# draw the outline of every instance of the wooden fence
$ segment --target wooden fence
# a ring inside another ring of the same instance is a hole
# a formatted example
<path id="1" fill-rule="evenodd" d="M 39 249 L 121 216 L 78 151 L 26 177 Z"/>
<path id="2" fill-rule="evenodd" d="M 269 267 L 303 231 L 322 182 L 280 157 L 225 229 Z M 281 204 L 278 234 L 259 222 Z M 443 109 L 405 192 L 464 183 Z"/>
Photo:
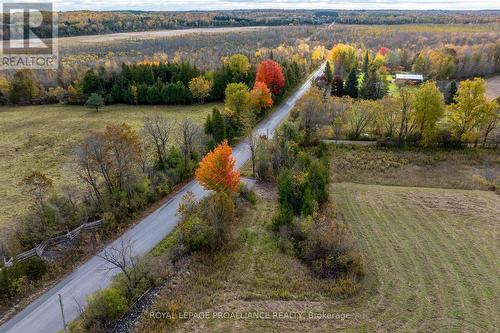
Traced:
<path id="1" fill-rule="evenodd" d="M 34 248 L 19 254 L 7 260 L 4 257 L 4 266 L 7 267 L 11 266 L 15 260 L 22 261 L 32 257 L 37 256 L 41 257 L 45 251 L 49 246 L 54 246 L 74 239 L 79 236 L 82 231 L 92 230 L 101 227 L 103 223 L 101 219 L 97 221 L 83 224 L 73 230 L 66 233 L 66 234 L 49 239 L 45 240 L 40 244 Z"/>

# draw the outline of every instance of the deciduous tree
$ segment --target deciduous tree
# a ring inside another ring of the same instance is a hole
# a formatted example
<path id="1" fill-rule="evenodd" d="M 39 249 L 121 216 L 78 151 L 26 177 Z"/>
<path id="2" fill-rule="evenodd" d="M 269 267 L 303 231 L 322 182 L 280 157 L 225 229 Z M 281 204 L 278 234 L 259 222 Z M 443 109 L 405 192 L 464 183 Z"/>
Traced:
<path id="1" fill-rule="evenodd" d="M 168 153 L 168 147 L 169 141 L 174 130 L 175 124 L 164 115 L 155 113 L 154 115 L 146 117 L 143 128 L 143 132 L 147 140 L 152 143 L 155 149 L 156 153 L 157 160 L 160 167 L 164 167 L 165 165 Z"/>
<path id="2" fill-rule="evenodd" d="M 359 100 L 351 105 L 347 112 L 347 122 L 349 130 L 349 136 L 355 139 L 359 139 L 363 133 L 366 128 L 374 121 L 376 115 L 377 103 L 376 101 L 366 100 Z"/>
<path id="3" fill-rule="evenodd" d="M 251 92 L 252 100 L 253 104 L 258 108 L 259 112 L 272 106 L 273 102 L 272 95 L 270 90 L 264 82 L 261 82 L 257 81 L 254 87 Z"/>
<path id="4" fill-rule="evenodd" d="M 239 171 L 235 170 L 235 165 L 236 161 L 232 155 L 232 149 L 226 140 L 203 158 L 196 172 L 196 178 L 205 189 L 217 192 L 235 192 L 238 190 L 240 181 L 240 175 Z"/>
<path id="5" fill-rule="evenodd" d="M 241 54 L 234 54 L 228 59 L 227 64 L 232 74 L 233 80 L 235 82 L 244 82 L 246 79 L 249 71 L 251 67 L 250 63 L 248 59 L 245 55 Z"/>
<path id="6" fill-rule="evenodd" d="M 484 79 L 478 78 L 472 80 L 468 80 L 461 82 L 457 95 L 455 98 L 455 102 L 448 107 L 448 116 L 454 136 L 458 139 L 464 141 L 473 141 L 477 140 L 479 135 L 478 130 L 479 128 L 494 119 L 498 111 L 498 103 L 495 101 L 488 101 L 486 94 L 486 84 Z"/>
<path id="7" fill-rule="evenodd" d="M 85 104 L 88 107 L 96 110 L 96 112 L 98 112 L 100 108 L 104 106 L 104 99 L 99 95 L 95 93 L 92 93 L 87 100 Z"/>
<path id="8" fill-rule="evenodd" d="M 201 103 L 203 103 L 205 99 L 209 96 L 213 85 L 211 80 L 207 79 L 202 76 L 198 76 L 200 77 L 193 78 L 189 83 L 189 89 L 193 97 Z"/>
<path id="9" fill-rule="evenodd" d="M 437 128 L 437 124 L 444 114 L 444 97 L 434 82 L 429 81 L 420 86 L 415 95 L 413 106 L 415 110 L 414 115 L 414 120 L 419 128 L 420 133 L 422 137 L 422 142 L 426 145 L 432 144 Z"/>
<path id="10" fill-rule="evenodd" d="M 226 107 L 230 109 L 240 115 L 241 115 L 249 111 L 252 104 L 252 97 L 247 86 L 243 83 L 232 83 L 227 85 L 225 96 L 225 103 Z"/>
<path id="11" fill-rule="evenodd" d="M 285 85 L 285 78 L 282 70 L 279 64 L 272 60 L 267 60 L 262 62 L 261 62 L 258 68 L 256 77 L 256 81 L 263 82 L 268 86 L 272 93 L 276 95 L 281 94 Z"/>
<path id="12" fill-rule="evenodd" d="M 333 65 L 334 73 L 335 76 L 339 76 L 343 78 L 353 69 L 358 67 L 358 60 L 356 50 L 352 46 L 340 43 L 334 46 L 330 53 L 329 59 Z"/>

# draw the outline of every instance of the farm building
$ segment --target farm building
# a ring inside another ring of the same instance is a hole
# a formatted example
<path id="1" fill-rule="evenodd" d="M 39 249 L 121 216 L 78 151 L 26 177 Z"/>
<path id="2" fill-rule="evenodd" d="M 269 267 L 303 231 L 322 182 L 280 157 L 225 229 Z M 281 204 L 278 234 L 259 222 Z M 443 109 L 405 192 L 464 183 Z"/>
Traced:
<path id="1" fill-rule="evenodd" d="M 422 83 L 424 79 L 423 75 L 419 74 L 410 74 L 398 73 L 397 75 L 396 73 L 395 81 L 398 82 L 418 83 Z"/>

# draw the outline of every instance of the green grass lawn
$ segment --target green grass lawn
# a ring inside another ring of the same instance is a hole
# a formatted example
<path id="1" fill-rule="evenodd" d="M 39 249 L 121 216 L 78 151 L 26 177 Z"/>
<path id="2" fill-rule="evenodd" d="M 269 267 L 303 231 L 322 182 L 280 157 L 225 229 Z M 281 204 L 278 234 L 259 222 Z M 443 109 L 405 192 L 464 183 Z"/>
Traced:
<path id="1" fill-rule="evenodd" d="M 145 117 L 149 114 L 160 112 L 173 119 L 178 120 L 187 117 L 198 123 L 202 123 L 215 104 L 180 106 L 139 106 L 119 105 L 107 106 L 97 113 L 93 110 L 80 106 L 62 105 L 61 104 L 19 107 L 0 107 L 0 228 L 2 237 L 16 225 L 16 219 L 29 207 L 18 185 L 22 178 L 32 171 L 40 171 L 45 173 L 54 180 L 56 186 L 76 184 L 72 162 L 72 158 L 74 150 L 89 132 L 103 130 L 107 125 L 115 123 L 126 123 L 140 131 Z"/>
<path id="2" fill-rule="evenodd" d="M 393 187 L 370 185 L 334 184 L 334 198 L 366 257 L 372 281 L 365 294 L 361 296 L 354 310 L 361 325 L 353 327 L 353 331 L 454 332 L 497 332 L 500 324 L 500 302 L 498 298 L 500 291 L 500 278 L 498 274 L 500 246 L 497 233 L 500 213 L 500 202 L 497 195 L 492 192 Z"/>

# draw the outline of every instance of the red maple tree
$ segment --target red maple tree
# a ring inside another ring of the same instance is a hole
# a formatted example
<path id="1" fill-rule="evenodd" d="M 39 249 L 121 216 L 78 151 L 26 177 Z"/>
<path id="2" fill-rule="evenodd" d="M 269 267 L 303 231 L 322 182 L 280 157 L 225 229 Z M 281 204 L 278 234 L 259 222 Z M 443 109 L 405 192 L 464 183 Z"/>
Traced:
<path id="1" fill-rule="evenodd" d="M 387 47 L 381 47 L 378 53 L 381 55 L 385 57 L 388 54 L 389 50 Z"/>
<path id="2" fill-rule="evenodd" d="M 202 159 L 196 172 L 196 178 L 205 189 L 217 192 L 229 192 L 227 191 L 237 192 L 240 184 L 240 172 L 234 169 L 236 161 L 232 155 L 232 149 L 226 140 L 214 149 L 214 150 L 210 152 Z"/>
<path id="3" fill-rule="evenodd" d="M 285 85 L 285 78 L 282 71 L 280 65 L 276 62 L 272 60 L 264 60 L 259 66 L 257 72 L 256 78 L 256 82 L 262 82 L 266 84 L 269 88 L 273 94 L 277 95 L 281 93 L 283 88 Z"/>

